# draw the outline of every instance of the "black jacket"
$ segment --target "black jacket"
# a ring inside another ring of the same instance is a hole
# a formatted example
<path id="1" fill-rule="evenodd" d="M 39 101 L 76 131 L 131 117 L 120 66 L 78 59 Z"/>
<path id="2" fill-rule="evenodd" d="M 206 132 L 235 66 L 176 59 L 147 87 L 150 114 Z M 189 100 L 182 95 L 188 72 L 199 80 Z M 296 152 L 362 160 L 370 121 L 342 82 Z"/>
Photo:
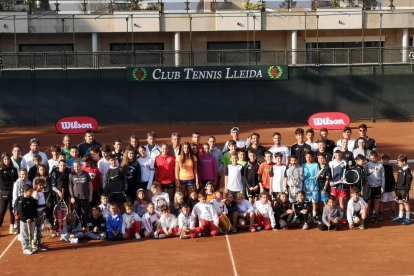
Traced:
<path id="1" fill-rule="evenodd" d="M 17 200 L 17 211 L 20 221 L 25 222 L 29 219 L 33 220 L 38 217 L 37 216 L 37 200 L 30 196 L 29 198 L 25 198 L 24 196 L 20 196 Z"/>
<path id="2" fill-rule="evenodd" d="M 99 217 L 95 219 L 93 216 L 90 216 L 89 219 L 87 226 L 88 226 L 89 231 L 93 232 L 93 229 L 96 227 L 98 227 L 98 231 L 101 232 L 105 232 L 106 230 L 106 221 L 101 214 Z"/>
<path id="3" fill-rule="evenodd" d="M 14 166 L 9 166 L 11 167 L 0 168 L 0 190 L 8 190 L 12 191 L 13 190 L 14 182 L 18 179 L 18 175 L 17 170 Z"/>

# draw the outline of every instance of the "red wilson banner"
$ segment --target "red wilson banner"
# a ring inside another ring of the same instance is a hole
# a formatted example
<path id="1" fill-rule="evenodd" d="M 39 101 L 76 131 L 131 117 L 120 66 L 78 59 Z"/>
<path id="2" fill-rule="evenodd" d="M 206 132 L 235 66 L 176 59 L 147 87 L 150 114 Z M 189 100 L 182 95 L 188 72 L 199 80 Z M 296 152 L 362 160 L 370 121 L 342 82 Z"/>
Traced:
<path id="1" fill-rule="evenodd" d="M 95 131 L 98 127 L 98 123 L 96 119 L 90 117 L 82 116 L 77 116 L 75 117 L 65 117 L 58 120 L 55 125 L 56 129 L 59 133 L 66 134 L 80 134 L 84 133 L 88 130 L 90 130 Z"/>
<path id="2" fill-rule="evenodd" d="M 326 128 L 329 130 L 339 130 L 349 125 L 350 124 L 350 120 L 349 116 L 343 113 L 339 112 L 326 112 L 324 113 L 317 113 L 313 115 L 308 118 L 307 122 L 312 129 L 318 130 L 322 128 Z"/>

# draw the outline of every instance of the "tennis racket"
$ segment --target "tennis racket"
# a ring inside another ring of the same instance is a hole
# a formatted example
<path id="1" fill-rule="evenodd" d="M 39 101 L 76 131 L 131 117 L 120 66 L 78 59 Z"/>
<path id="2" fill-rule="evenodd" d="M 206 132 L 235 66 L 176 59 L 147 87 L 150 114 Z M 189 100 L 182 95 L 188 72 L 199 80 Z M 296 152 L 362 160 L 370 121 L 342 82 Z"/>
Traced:
<path id="1" fill-rule="evenodd" d="M 338 181 L 334 182 L 335 185 L 340 184 L 352 185 L 358 182 L 360 178 L 359 173 L 355 170 L 350 170 L 346 172 L 345 173 L 342 179 Z"/>
<path id="2" fill-rule="evenodd" d="M 190 232 L 189 228 L 187 223 L 184 223 L 182 228 L 181 231 L 180 238 L 182 238 L 184 236 L 189 234 Z"/>
<path id="3" fill-rule="evenodd" d="M 260 155 L 256 157 L 256 162 L 259 164 L 263 163 L 264 161 L 265 163 L 265 157 L 262 155 Z"/>
<path id="4" fill-rule="evenodd" d="M 328 225 L 328 232 L 330 231 L 331 223 L 331 216 L 333 208 L 332 208 L 330 205 L 327 219 Z"/>
<path id="5" fill-rule="evenodd" d="M 53 229 L 52 225 L 49 221 L 48 219 L 45 219 L 42 224 L 41 226 L 41 230 L 42 238 L 47 239 L 51 238 L 53 234 Z"/>
<path id="6" fill-rule="evenodd" d="M 289 198 L 291 202 L 295 202 L 296 200 L 297 186 L 299 183 L 301 174 L 300 172 L 300 168 L 294 167 L 296 168 L 289 168 L 288 175 L 289 196 Z M 293 183 L 297 184 L 294 187 L 290 188 Z"/>
<path id="7" fill-rule="evenodd" d="M 68 207 L 64 199 L 64 188 L 62 188 L 62 197 L 55 206 L 53 212 L 55 223 L 58 223 L 58 230 L 59 232 L 63 231 L 63 221 L 67 219 L 66 218 L 68 211 Z"/>
<path id="8" fill-rule="evenodd" d="M 34 242 L 31 231 L 31 223 L 27 223 L 28 232 L 29 248 L 32 249 L 33 249 L 34 243 Z"/>
<path id="9" fill-rule="evenodd" d="M 232 226 L 230 221 L 226 214 L 224 214 L 224 205 L 223 207 L 223 211 L 219 218 L 219 232 L 225 234 L 226 234 L 231 230 L 231 226 Z"/>

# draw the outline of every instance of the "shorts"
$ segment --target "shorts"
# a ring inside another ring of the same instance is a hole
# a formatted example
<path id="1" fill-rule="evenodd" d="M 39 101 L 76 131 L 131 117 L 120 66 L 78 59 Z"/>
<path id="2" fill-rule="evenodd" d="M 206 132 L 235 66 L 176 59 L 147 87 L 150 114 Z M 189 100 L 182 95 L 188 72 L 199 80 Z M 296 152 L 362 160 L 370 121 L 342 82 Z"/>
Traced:
<path id="1" fill-rule="evenodd" d="M 394 192 L 386 192 L 384 193 L 383 193 L 380 199 L 381 202 L 393 202 L 394 200 Z"/>
<path id="2" fill-rule="evenodd" d="M 180 180 L 180 184 L 183 185 L 195 185 L 196 183 L 195 179 L 191 179 L 189 180 Z"/>
<path id="3" fill-rule="evenodd" d="M 362 211 L 358 210 L 360 211 L 354 211 L 353 216 L 353 218 L 358 217 L 360 220 L 362 217 L 360 212 Z"/>
<path id="4" fill-rule="evenodd" d="M 396 190 L 396 198 L 397 196 L 398 200 L 401 200 L 406 203 L 409 202 L 409 191 L 403 190 Z"/>
<path id="5" fill-rule="evenodd" d="M 366 203 L 369 199 L 370 195 L 370 189 L 369 185 L 363 185 L 362 189 L 361 190 L 361 194 L 365 202 L 366 200 Z"/>
<path id="6" fill-rule="evenodd" d="M 305 197 L 307 201 L 314 203 L 318 203 L 319 201 L 319 195 L 320 191 L 308 191 L 310 192 L 305 192 Z"/>
<path id="7" fill-rule="evenodd" d="M 233 195 L 234 201 L 236 199 L 236 195 L 241 192 L 243 191 L 233 191 L 228 189 L 228 193 L 231 193 Z"/>
<path id="8" fill-rule="evenodd" d="M 248 198 L 253 198 L 258 197 L 260 190 L 260 189 L 255 190 L 257 191 L 251 191 L 249 188 L 251 187 L 246 187 L 246 194 Z"/>
<path id="9" fill-rule="evenodd" d="M 328 192 L 325 192 L 325 195 L 322 194 L 322 191 L 319 191 L 319 195 L 320 201 L 325 202 L 327 202 L 329 194 Z"/>
<path id="10" fill-rule="evenodd" d="M 335 189 L 331 189 L 331 195 L 335 196 L 337 198 L 346 198 L 346 195 L 347 191 L 345 190 Z"/>
<path id="11" fill-rule="evenodd" d="M 161 185 L 161 189 L 174 189 L 175 187 L 175 183 L 173 182 L 165 184 L 159 184 Z"/>
<path id="12" fill-rule="evenodd" d="M 382 194 L 381 191 L 381 186 L 377 186 L 379 187 L 370 187 L 370 194 L 369 198 L 370 200 L 373 199 L 380 199 Z"/>
<path id="13" fill-rule="evenodd" d="M 279 194 L 283 192 L 273 192 L 271 196 L 272 196 L 272 200 L 275 200 L 273 201 L 277 200 Z"/>

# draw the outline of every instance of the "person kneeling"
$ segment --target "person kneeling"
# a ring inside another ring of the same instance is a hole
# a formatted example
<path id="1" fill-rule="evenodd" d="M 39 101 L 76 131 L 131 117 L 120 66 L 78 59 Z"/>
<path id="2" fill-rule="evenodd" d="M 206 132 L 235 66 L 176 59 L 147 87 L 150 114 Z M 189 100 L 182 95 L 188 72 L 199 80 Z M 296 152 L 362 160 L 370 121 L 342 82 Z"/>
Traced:
<path id="1" fill-rule="evenodd" d="M 357 224 L 361 225 L 358 227 L 362 230 L 364 230 L 365 229 L 364 222 L 366 218 L 367 214 L 367 209 L 368 205 L 360 196 L 360 190 L 357 188 L 353 187 L 352 189 L 351 187 L 351 198 L 348 203 L 347 206 L 347 217 L 349 224 L 349 228 L 352 229 Z"/>
<path id="2" fill-rule="evenodd" d="M 319 222 L 318 225 L 319 230 L 324 231 L 333 229 L 334 230 L 339 230 L 339 222 L 341 218 L 341 212 L 340 208 L 336 204 L 336 200 L 335 196 L 331 195 L 329 196 L 328 197 L 328 201 L 326 206 L 324 206 L 322 217 L 322 221 Z"/>

